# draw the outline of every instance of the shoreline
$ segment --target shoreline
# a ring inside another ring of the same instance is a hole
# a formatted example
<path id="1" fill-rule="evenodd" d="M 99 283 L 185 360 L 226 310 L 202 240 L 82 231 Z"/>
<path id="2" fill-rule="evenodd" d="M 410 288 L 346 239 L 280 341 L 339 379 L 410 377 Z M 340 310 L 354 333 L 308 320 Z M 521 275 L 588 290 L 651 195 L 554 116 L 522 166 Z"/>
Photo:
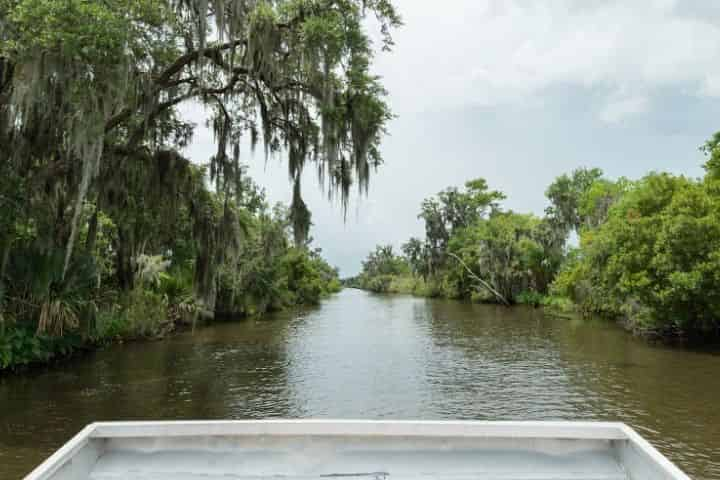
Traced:
<path id="1" fill-rule="evenodd" d="M 10 377 L 28 375 L 47 369 L 53 369 L 107 348 L 119 345 L 161 342 L 178 335 L 199 329 L 209 328 L 219 324 L 238 323 L 254 319 L 259 319 L 280 312 L 298 311 L 312 306 L 304 305 L 296 305 L 285 309 L 272 310 L 259 314 L 230 314 L 226 312 L 215 314 L 211 319 L 206 317 L 193 323 L 182 321 L 174 322 L 172 328 L 160 335 L 150 336 L 118 337 L 111 337 L 98 340 L 94 340 L 87 338 L 82 340 L 77 336 L 56 337 L 56 341 L 78 340 L 67 353 L 54 352 L 51 358 L 46 361 L 39 361 L 0 368 L 0 380 Z M 23 326 L 5 327 L 6 331 L 19 330 L 25 330 Z M 331 297 L 340 292 L 334 292 L 320 301 Z"/>
<path id="2" fill-rule="evenodd" d="M 535 302 L 527 302 L 519 301 L 507 307 L 499 302 L 481 300 L 477 301 L 470 298 L 452 298 L 439 295 L 429 295 L 415 289 L 391 289 L 387 291 L 377 291 L 356 285 L 344 287 L 359 290 L 378 295 L 408 295 L 418 298 L 424 298 L 456 301 L 470 304 L 496 306 L 510 309 L 519 307 L 526 308 L 541 309 L 545 315 L 553 316 L 570 320 L 577 319 L 584 320 L 592 317 L 615 324 L 620 327 L 633 337 L 643 340 L 650 344 L 660 344 L 665 346 L 698 350 L 720 351 L 720 331 L 684 331 L 676 330 L 667 332 L 656 330 L 635 328 L 627 317 L 604 315 L 600 313 L 583 313 L 577 304 L 573 303 L 568 299 L 559 299 L 550 295 L 538 295 Z M 398 278 L 400 284 L 403 285 L 403 278 Z M 554 305 L 559 300 L 563 305 Z M 415 278 L 413 282 L 419 282 Z"/>

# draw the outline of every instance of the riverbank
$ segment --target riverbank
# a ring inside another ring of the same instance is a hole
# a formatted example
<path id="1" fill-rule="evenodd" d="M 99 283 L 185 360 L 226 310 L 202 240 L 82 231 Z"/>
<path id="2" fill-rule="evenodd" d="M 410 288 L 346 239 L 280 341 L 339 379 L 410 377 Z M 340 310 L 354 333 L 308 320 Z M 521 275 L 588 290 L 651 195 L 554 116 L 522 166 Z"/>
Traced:
<path id="1" fill-rule="evenodd" d="M 468 296 L 464 296 L 451 286 L 438 281 L 428 281 L 420 277 L 409 275 L 380 275 L 373 277 L 358 277 L 346 281 L 346 285 L 373 293 L 388 293 L 407 294 L 420 297 L 465 300 L 475 303 L 484 304 L 500 304 L 497 298 L 489 291 L 480 289 L 473 292 Z M 579 309 L 570 299 L 528 290 L 521 292 L 514 297 L 512 304 L 546 308 L 558 314 L 580 314 Z"/>
<path id="2" fill-rule="evenodd" d="M 646 322 L 641 318 L 634 318 L 601 310 L 593 311 L 582 305 L 573 302 L 570 298 L 549 294 L 543 294 L 533 291 L 522 291 L 513 298 L 512 306 L 527 306 L 541 309 L 545 314 L 570 319 L 598 317 L 617 324 L 633 335 L 649 341 L 656 341 L 671 345 L 692 346 L 696 347 L 717 345 L 720 341 L 720 332 L 716 329 L 683 329 L 671 326 L 658 327 Z M 427 281 L 422 278 L 409 275 L 381 275 L 373 277 L 358 277 L 345 281 L 346 285 L 369 292 L 381 294 L 404 294 L 418 297 L 465 301 L 470 303 L 479 304 L 502 305 L 489 291 L 479 290 L 468 296 L 457 295 L 457 291 L 437 281 Z"/>
<path id="3" fill-rule="evenodd" d="M 280 311 L 297 309 L 303 306 L 318 305 L 321 301 L 341 291 L 340 282 L 331 282 L 324 288 L 315 301 L 267 308 L 261 311 L 226 312 L 214 315 L 202 315 L 197 310 L 186 305 L 170 305 L 166 302 L 160 301 L 160 305 L 143 302 L 124 308 L 117 303 L 113 309 L 98 312 L 93 323 L 85 326 L 86 331 L 78 330 L 61 335 L 50 335 L 39 333 L 32 326 L 24 324 L 2 325 L 0 329 L 0 376 L 21 373 L 34 369 L 61 363 L 73 357 L 114 345 L 159 341 L 175 334 L 198 328 L 204 328 L 219 323 L 263 317 Z"/>

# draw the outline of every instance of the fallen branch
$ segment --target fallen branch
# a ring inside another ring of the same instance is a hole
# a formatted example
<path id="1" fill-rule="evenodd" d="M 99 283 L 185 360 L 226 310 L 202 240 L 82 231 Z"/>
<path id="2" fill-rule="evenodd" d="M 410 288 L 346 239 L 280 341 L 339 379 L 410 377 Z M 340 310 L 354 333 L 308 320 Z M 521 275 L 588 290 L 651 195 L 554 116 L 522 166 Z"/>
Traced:
<path id="1" fill-rule="evenodd" d="M 483 286 L 495 296 L 506 306 L 511 306 L 510 302 L 501 294 L 487 282 L 474 273 L 460 257 L 450 252 L 447 254 L 454 258 L 468 271 L 471 276 L 481 283 L 482 287 Z"/>

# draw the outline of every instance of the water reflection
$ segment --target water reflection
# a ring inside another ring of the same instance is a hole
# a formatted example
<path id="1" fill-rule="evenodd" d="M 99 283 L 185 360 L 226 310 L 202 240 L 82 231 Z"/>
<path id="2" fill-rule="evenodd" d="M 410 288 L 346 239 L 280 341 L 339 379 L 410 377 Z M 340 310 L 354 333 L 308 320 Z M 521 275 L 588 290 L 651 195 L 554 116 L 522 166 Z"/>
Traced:
<path id="1" fill-rule="evenodd" d="M 370 296 L 361 292 L 349 291 L 327 303 L 296 331 L 287 344 L 288 357 L 292 359 L 289 365 L 288 375 L 295 408 L 294 415 L 300 417 L 368 418 L 420 418 L 424 416 L 429 392 L 426 381 L 426 369 L 429 362 L 429 340 L 425 325 L 414 318 L 415 306 L 425 301 L 407 297 L 388 297 Z"/>
<path id="2" fill-rule="evenodd" d="M 534 309 L 513 309 L 398 296 L 376 296 L 350 289 L 328 301 L 319 309 L 275 315 L 267 319 L 220 325 L 177 336 L 162 342 L 117 346 L 48 371 L 0 380 L 0 470 L 9 478 L 20 477 L 84 425 L 95 420 L 147 419 L 267 418 L 272 417 L 518 419 L 579 419 L 620 420 L 632 424 L 696 478 L 720 480 L 720 410 L 715 405 L 720 393 L 720 356 L 650 345 L 605 322 L 574 321 L 549 317 Z"/>

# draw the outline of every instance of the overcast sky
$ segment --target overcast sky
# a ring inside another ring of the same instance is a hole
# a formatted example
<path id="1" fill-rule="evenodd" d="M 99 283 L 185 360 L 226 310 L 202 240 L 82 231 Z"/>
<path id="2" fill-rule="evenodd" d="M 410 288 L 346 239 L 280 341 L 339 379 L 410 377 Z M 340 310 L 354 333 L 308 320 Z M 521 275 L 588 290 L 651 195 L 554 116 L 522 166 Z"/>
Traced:
<path id="1" fill-rule="evenodd" d="M 459 185 L 480 176 L 508 196 L 505 206 L 514 210 L 541 214 L 545 207 L 544 189 L 556 176 L 581 166 L 601 167 L 610 177 L 639 177 L 652 169 L 701 176 L 703 157 L 698 148 L 720 125 L 716 120 L 720 99 L 720 0 L 456 0 L 396 0 L 406 25 L 396 32 L 394 52 L 379 54 L 375 68 L 389 91 L 389 101 L 398 118 L 392 122 L 382 148 L 385 162 L 372 179 L 368 198 L 354 197 L 346 223 L 339 206 L 328 202 L 308 170 L 303 192 L 313 213 L 313 237 L 330 262 L 345 276 L 359 272 L 361 259 L 378 243 L 402 244 L 411 235 L 422 236 L 423 226 L 416 218 L 421 200 L 451 185 Z M 265 163 L 263 154 L 249 161 L 251 176 L 266 189 L 270 201 L 290 201 L 291 191 L 283 158 Z M 211 135 L 201 129 L 188 153 L 197 162 L 206 162 L 214 148 Z"/>

